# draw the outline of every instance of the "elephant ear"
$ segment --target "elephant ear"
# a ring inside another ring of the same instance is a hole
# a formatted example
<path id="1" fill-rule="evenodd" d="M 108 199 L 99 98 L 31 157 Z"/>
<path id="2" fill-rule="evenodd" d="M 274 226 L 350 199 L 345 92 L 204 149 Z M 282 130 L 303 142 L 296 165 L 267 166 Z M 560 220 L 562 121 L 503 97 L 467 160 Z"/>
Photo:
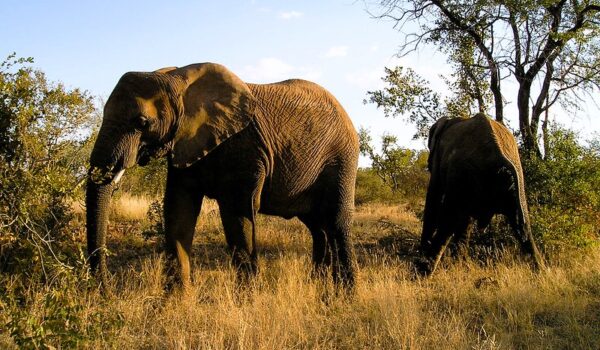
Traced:
<path id="1" fill-rule="evenodd" d="M 429 153 L 428 160 L 428 168 L 431 172 L 434 156 L 436 152 L 438 143 L 439 143 L 439 139 L 443 131 L 446 127 L 450 118 L 446 117 L 442 117 L 437 121 L 432 126 L 429 131 L 428 142 Z"/>
<path id="2" fill-rule="evenodd" d="M 181 76 L 186 83 L 182 96 L 184 113 L 180 117 L 174 139 L 172 151 L 172 162 L 175 167 L 187 167 L 205 156 L 220 144 L 246 127 L 251 122 L 253 114 L 251 110 L 254 105 L 254 98 L 248 86 L 232 73 L 224 67 L 216 64 L 206 63 L 188 66 L 169 73 Z"/>
<path id="3" fill-rule="evenodd" d="M 434 159 L 439 147 L 440 140 L 444 132 L 450 127 L 457 123 L 470 119 L 471 118 L 459 117 L 450 118 L 448 117 L 442 117 L 430 128 L 428 142 L 428 147 L 430 151 L 428 159 L 428 169 L 431 171 Z"/>
<path id="4" fill-rule="evenodd" d="M 153 72 L 158 73 L 167 73 L 172 71 L 178 68 L 176 67 L 163 67 L 165 68 L 158 69 Z"/>

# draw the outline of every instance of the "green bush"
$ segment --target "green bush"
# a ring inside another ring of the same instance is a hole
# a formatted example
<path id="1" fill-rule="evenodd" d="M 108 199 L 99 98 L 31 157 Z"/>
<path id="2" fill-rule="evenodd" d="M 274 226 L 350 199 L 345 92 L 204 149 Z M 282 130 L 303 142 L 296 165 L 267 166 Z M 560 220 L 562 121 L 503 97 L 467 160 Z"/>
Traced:
<path id="1" fill-rule="evenodd" d="M 145 167 L 138 166 L 128 169 L 120 185 L 120 191 L 135 195 L 144 195 L 153 198 L 162 197 L 165 191 L 167 170 L 167 162 L 166 158 L 160 158 L 158 159 L 152 159 Z"/>
<path id="2" fill-rule="evenodd" d="M 584 146 L 578 143 L 578 134 L 554 124 L 548 131 L 547 144 L 547 151 L 543 159 L 535 158 L 524 158 L 524 168 L 528 198 L 532 220 L 532 228 L 535 236 L 542 241 L 547 250 L 561 250 L 574 247 L 585 247 L 599 243 L 600 233 L 600 144 L 598 137 Z"/>
<path id="3" fill-rule="evenodd" d="M 361 205 L 373 202 L 395 202 L 399 201 L 401 197 L 398 193 L 394 193 L 390 187 L 385 184 L 372 168 L 359 168 L 357 174 L 355 197 L 355 201 L 356 205 Z"/>
<path id="4" fill-rule="evenodd" d="M 159 199 L 152 201 L 147 212 L 147 218 L 148 224 L 146 228 L 142 231 L 142 235 L 145 239 L 149 239 L 155 237 L 163 238 L 165 234 L 164 227 L 164 213 L 163 201 Z"/>
<path id="5" fill-rule="evenodd" d="M 100 338 L 109 336 L 124 326 L 123 315 L 119 310 L 108 310 L 104 308 L 90 308 L 85 302 L 98 302 L 93 300 L 96 292 L 87 274 L 87 269 L 86 265 L 81 265 L 67 273 L 55 276 L 51 282 L 41 283 L 34 281 L 21 280 L 17 283 L 6 276 L 0 275 L 0 348 L 39 349 L 82 348 Z"/>
<path id="6" fill-rule="evenodd" d="M 82 250 L 83 225 L 73 219 L 72 204 L 83 194 L 82 186 L 85 182 L 89 154 L 92 146 L 97 114 L 91 95 L 77 89 L 68 89 L 61 84 L 49 82 L 42 71 L 31 69 L 32 59 L 17 59 L 14 54 L 0 64 L 0 338 L 5 346 L 29 349 L 76 348 L 105 334 L 106 322 L 119 326 L 119 313 L 105 315 L 87 312 L 76 296 L 85 293 L 91 287 L 85 256 Z"/>
<path id="7" fill-rule="evenodd" d="M 18 272 L 31 276 L 40 272 L 45 279 L 53 267 L 65 268 L 64 258 L 78 258 L 77 249 L 58 249 L 60 245 L 73 243 L 70 204 L 84 180 L 94 114 L 93 100 L 88 94 L 77 89 L 70 90 L 59 84 L 48 82 L 44 73 L 27 66 L 31 59 L 15 59 L 14 53 L 0 65 L 0 272 Z"/>
<path id="8" fill-rule="evenodd" d="M 371 161 L 371 168 L 360 170 L 357 177 L 357 204 L 372 201 L 388 202 L 403 199 L 409 202 L 420 202 L 425 196 L 427 189 L 429 178 L 427 167 L 428 152 L 423 150 L 414 150 L 397 146 L 397 137 L 390 135 L 382 136 L 381 151 L 377 152 L 373 147 L 371 136 L 366 129 L 361 128 L 359 132 L 361 154 L 368 157 Z"/>

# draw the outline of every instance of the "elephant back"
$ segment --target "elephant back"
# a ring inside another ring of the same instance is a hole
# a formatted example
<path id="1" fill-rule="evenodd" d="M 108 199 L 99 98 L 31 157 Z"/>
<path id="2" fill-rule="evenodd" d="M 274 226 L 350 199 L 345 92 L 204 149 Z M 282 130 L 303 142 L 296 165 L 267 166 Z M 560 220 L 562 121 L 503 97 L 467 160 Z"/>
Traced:
<path id="1" fill-rule="evenodd" d="M 264 137 L 273 165 L 273 184 L 278 183 L 281 188 L 293 195 L 306 190 L 321 174 L 323 170 L 330 167 L 356 169 L 359 149 L 357 133 L 349 117 L 340 104 L 327 90 L 314 83 L 302 80 L 295 79 L 269 84 L 248 84 L 256 100 L 258 111 L 255 121 L 260 133 Z M 289 179 L 292 173 L 293 181 Z"/>

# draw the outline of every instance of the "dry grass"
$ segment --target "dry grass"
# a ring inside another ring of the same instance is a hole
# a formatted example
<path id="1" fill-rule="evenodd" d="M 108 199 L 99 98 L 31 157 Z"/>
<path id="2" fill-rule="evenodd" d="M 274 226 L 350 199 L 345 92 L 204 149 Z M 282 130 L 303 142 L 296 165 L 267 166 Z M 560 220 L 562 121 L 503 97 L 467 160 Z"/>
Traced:
<path id="1" fill-rule="evenodd" d="M 127 222 L 138 221 L 142 221 L 146 219 L 147 215 L 152 199 L 145 196 L 135 196 L 124 193 L 112 200 L 111 207 L 111 219 L 117 221 L 123 221 Z"/>
<path id="2" fill-rule="evenodd" d="M 533 349 L 600 348 L 600 250 L 562 259 L 543 272 L 535 273 L 525 264 L 507 254 L 494 256 L 486 263 L 471 261 L 446 261 L 437 274 L 429 279 L 416 278 L 411 272 L 411 254 L 420 222 L 407 209 L 373 205 L 358 209 L 353 232 L 359 267 L 356 295 L 352 298 L 337 297 L 330 286 L 310 278 L 310 234 L 298 221 L 263 217 L 259 218 L 260 273 L 250 285 L 240 289 L 236 282 L 229 261 L 216 206 L 209 202 L 203 210 L 194 247 L 194 283 L 190 294 L 165 296 L 162 290 L 161 259 L 153 241 L 145 241 L 138 237 L 121 237 L 113 249 L 115 254 L 111 259 L 114 296 L 103 299 L 96 289 L 79 289 L 75 298 L 82 307 L 82 329 L 88 329 L 104 319 L 102 334 L 82 345 L 89 348 L 187 349 L 366 349 L 514 349 Z M 43 305 L 32 302 L 31 314 L 42 313 Z M 15 347 L 5 338 L 0 337 L 0 348 Z M 32 299 L 43 300 L 44 290 L 32 293 Z M 137 241 L 135 249 L 123 242 Z"/>

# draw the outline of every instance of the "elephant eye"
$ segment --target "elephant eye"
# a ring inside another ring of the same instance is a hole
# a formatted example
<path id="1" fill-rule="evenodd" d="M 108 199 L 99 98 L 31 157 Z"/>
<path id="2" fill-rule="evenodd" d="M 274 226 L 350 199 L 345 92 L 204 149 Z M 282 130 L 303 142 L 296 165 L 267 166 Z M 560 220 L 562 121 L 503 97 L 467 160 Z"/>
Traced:
<path id="1" fill-rule="evenodd" d="M 138 116 L 134 121 L 135 127 L 138 129 L 143 130 L 147 129 L 150 124 L 150 121 L 148 117 L 141 115 L 142 116 Z"/>

